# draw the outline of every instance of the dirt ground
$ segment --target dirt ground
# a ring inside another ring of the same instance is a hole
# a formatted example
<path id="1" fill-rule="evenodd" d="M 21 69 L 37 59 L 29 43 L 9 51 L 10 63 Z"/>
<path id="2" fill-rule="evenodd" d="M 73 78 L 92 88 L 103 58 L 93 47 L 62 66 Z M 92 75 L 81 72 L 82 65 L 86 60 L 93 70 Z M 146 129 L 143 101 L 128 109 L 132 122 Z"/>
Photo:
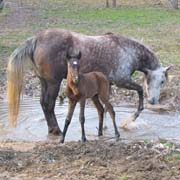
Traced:
<path id="1" fill-rule="evenodd" d="M 172 145 L 171 147 L 158 142 L 154 143 L 150 142 L 146 143 L 142 142 L 124 143 L 120 141 L 118 142 L 106 142 L 99 140 L 97 141 L 91 141 L 86 143 L 74 142 L 69 142 L 64 144 L 54 143 L 37 143 L 15 142 L 7 142 L 1 143 L 0 152 L 0 179 L 25 179 L 29 180 L 40 179 L 82 180 L 126 180 L 180 180 L 180 161 L 177 155 L 180 151 L 180 147 Z"/>
<path id="2" fill-rule="evenodd" d="M 122 142 L 121 140 L 117 142 L 111 142 L 100 140 L 97 141 L 90 141 L 86 143 L 76 142 L 69 142 L 62 145 L 56 142 L 16 142 L 8 141 L 0 142 L 0 180 L 14 180 L 23 179 L 32 180 L 36 179 L 41 180 L 47 179 L 76 180 L 160 180 L 180 180 L 180 146 L 165 141 L 151 142 Z M 33 27 L 29 27 L 26 22 L 31 21 L 35 21 L 39 11 L 36 11 L 36 7 L 17 9 L 16 1 L 9 0 L 6 7 L 10 7 L 11 15 L 10 17 L 7 10 L 4 20 L 0 19 L 0 35 L 8 35 L 11 33 L 18 33 L 19 29 L 23 28 L 23 33 L 33 34 L 46 27 L 40 27 L 37 29 Z M 170 80 L 162 90 L 160 103 L 164 104 L 168 104 L 170 110 L 176 111 L 180 111 L 180 77 L 178 69 L 174 68 L 175 70 L 171 72 Z M 4 98 L 4 94 L 6 90 L 6 67 L 8 57 L 12 51 L 5 47 L 2 47 L 3 51 L 0 58 L 0 100 Z M 136 92 L 119 89 L 113 87 L 112 92 L 111 101 L 115 104 L 121 103 L 123 101 L 133 103 L 137 102 L 137 96 Z M 26 84 L 25 93 L 30 96 L 39 96 L 40 90 L 39 82 L 32 72 L 28 72 L 26 76 Z M 23 6 L 25 2 L 18 0 L 17 3 Z M 41 24 L 45 23 L 45 20 L 41 21 L 37 19 Z M 23 40 L 19 40 L 16 44 L 20 44 Z M 141 78 L 136 80 L 142 83 Z M 16 39 L 11 39 L 11 41 L 16 41 Z M 23 37 L 19 37 L 19 39 L 24 39 Z"/>

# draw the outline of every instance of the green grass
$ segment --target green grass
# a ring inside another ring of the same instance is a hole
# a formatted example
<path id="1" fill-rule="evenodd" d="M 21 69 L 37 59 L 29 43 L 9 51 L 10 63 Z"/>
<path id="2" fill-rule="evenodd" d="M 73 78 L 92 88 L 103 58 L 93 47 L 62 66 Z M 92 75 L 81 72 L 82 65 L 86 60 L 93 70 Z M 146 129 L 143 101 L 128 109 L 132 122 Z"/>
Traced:
<path id="1" fill-rule="evenodd" d="M 170 11 L 151 9 L 132 9 L 134 8 L 128 9 L 130 8 L 126 9 L 120 8 L 122 9 L 80 9 L 68 11 L 64 11 L 63 13 L 66 18 L 70 18 L 74 20 L 87 21 L 87 20 L 91 22 L 106 21 L 110 22 L 110 25 L 118 22 L 119 23 L 124 23 L 128 25 L 143 26 L 150 26 L 154 25 L 168 23 L 170 20 L 172 23 L 176 23 L 180 22 L 179 19 L 180 17 L 178 13 L 174 11 Z M 57 16 L 62 14 L 62 11 L 57 10 L 57 11 L 53 10 L 50 14 L 52 15 L 52 13 Z"/>
<path id="2" fill-rule="evenodd" d="M 122 175 L 119 180 L 128 180 L 130 178 L 126 175 Z"/>
<path id="3" fill-rule="evenodd" d="M 167 147 L 168 149 L 172 149 L 173 147 L 173 143 L 169 142 L 168 142 L 164 144 L 166 148 Z"/>
<path id="4" fill-rule="evenodd" d="M 68 8 L 63 8 L 63 6 L 60 8 L 48 9 L 42 14 L 42 18 L 44 18 L 47 20 L 53 17 L 56 19 L 55 23 L 48 24 L 48 28 L 54 27 L 58 27 L 67 29 L 88 34 L 98 34 L 108 32 L 112 32 L 120 34 L 127 36 L 133 37 L 142 41 L 150 46 L 160 59 L 163 64 L 167 65 L 172 63 L 177 65 L 176 67 L 180 68 L 180 35 L 180 11 L 172 11 L 157 7 L 143 7 L 139 8 L 135 7 L 121 7 L 116 9 L 96 8 L 90 6 L 86 7 L 74 6 L 69 5 Z M 67 7 L 67 4 L 64 6 Z"/>
<path id="5" fill-rule="evenodd" d="M 150 140 L 149 139 L 145 139 L 144 142 L 146 144 L 150 143 Z"/>
<path id="6" fill-rule="evenodd" d="M 180 23 L 180 13 L 177 11 L 168 11 L 164 9 L 141 8 L 128 8 L 108 9 L 106 8 L 102 9 L 86 8 L 88 9 L 80 8 L 74 9 L 73 7 L 69 7 L 66 9 L 61 9 L 57 8 L 53 9 L 47 9 L 43 14 L 42 18 L 47 19 L 51 17 L 54 17 L 59 19 L 63 19 L 63 24 L 61 20 L 60 22 L 55 24 L 58 26 L 73 26 L 73 27 L 77 25 L 82 26 L 89 31 L 88 24 L 91 28 L 90 33 L 93 33 L 98 28 L 111 30 L 112 29 L 118 32 L 127 30 L 127 28 L 136 30 L 143 28 L 153 28 L 169 26 L 169 23 L 176 24 Z"/>
<path id="7" fill-rule="evenodd" d="M 174 143 L 169 141 L 165 139 L 160 139 L 160 143 L 162 144 L 167 148 L 171 150 L 173 149 L 174 145 Z"/>
<path id="8" fill-rule="evenodd" d="M 122 175 L 119 180 L 128 180 L 129 179 L 127 175 Z"/>
<path id="9" fill-rule="evenodd" d="M 173 155 L 174 159 L 175 159 L 179 161 L 180 161 L 180 153 L 174 153 Z"/>
<path id="10" fill-rule="evenodd" d="M 16 32 L 17 33 L 11 32 L 1 37 L 0 38 L 0 54 L 9 56 L 14 50 L 17 46 L 21 44 L 28 36 L 29 38 L 29 35 L 27 34 L 19 33 L 19 34 Z"/>
<path id="11" fill-rule="evenodd" d="M 169 162 L 175 162 L 180 163 L 180 152 L 173 152 L 172 154 L 165 156 L 165 160 Z"/>
<path id="12" fill-rule="evenodd" d="M 0 20 L 4 20 L 2 19 L 10 14 L 10 9 L 8 8 L 2 8 L 4 9 L 0 11 Z"/>
<path id="13" fill-rule="evenodd" d="M 149 5 L 148 3 L 145 7 L 145 4 L 141 5 L 142 1 L 139 0 L 140 3 L 135 4 L 131 1 L 121 1 L 117 3 L 122 2 L 122 6 L 120 6 L 116 9 L 108 8 L 104 8 L 104 0 L 99 0 L 96 2 L 88 0 L 54 0 L 42 1 L 28 0 L 23 2 L 23 6 L 28 7 L 32 7 L 32 3 L 35 9 L 31 13 L 37 13 L 34 19 L 30 20 L 22 27 L 20 23 L 15 26 L 15 33 L 13 29 L 4 29 L 4 33 L 0 37 L 0 54 L 8 54 L 17 46 L 28 37 L 41 30 L 55 27 L 68 29 L 82 33 L 93 35 L 96 34 L 102 34 L 108 32 L 112 32 L 135 38 L 150 46 L 159 58 L 163 64 L 175 64 L 175 68 L 180 69 L 180 10 L 176 11 L 168 10 L 164 7 Z M 0 21 L 7 17 L 11 17 L 11 11 L 7 9 L 4 15 L 0 15 Z"/>

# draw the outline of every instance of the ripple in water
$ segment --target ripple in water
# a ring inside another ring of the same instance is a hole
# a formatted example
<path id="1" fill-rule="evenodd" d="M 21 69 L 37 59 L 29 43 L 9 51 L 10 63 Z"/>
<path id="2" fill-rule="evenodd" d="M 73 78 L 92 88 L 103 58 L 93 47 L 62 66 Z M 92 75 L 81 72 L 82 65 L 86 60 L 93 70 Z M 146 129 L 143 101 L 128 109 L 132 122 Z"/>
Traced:
<path id="1" fill-rule="evenodd" d="M 119 125 L 119 129 L 122 139 L 128 140 L 143 139 L 153 139 L 162 138 L 169 139 L 180 142 L 180 135 L 179 131 L 180 127 L 180 113 L 162 114 L 147 110 L 144 110 L 138 119 L 134 122 L 130 123 L 128 127 L 128 131 L 120 128 L 122 122 L 124 118 L 125 118 L 135 111 L 135 108 L 122 105 L 114 107 L 115 108 L 117 125 Z M 36 98 L 24 97 L 21 103 L 20 112 L 18 118 L 18 124 L 16 128 L 12 129 L 8 127 L 7 118 L 8 120 L 7 101 L 0 101 L 0 140 L 4 140 L 8 139 L 15 140 L 38 141 L 60 140 L 52 136 L 48 136 L 46 123 L 39 101 L 39 97 Z M 85 116 L 86 120 L 85 125 L 86 132 L 88 140 L 98 139 L 97 135 L 98 129 L 98 117 L 96 109 L 92 105 L 86 104 Z M 74 114 L 73 118 L 68 130 L 67 135 L 66 141 L 70 141 L 74 140 L 77 141 L 81 139 L 81 130 L 79 120 L 79 105 L 77 105 Z M 63 130 L 64 122 L 67 112 L 67 103 L 60 105 L 56 103 L 55 111 L 58 121 L 59 127 Z M 104 120 L 108 130 L 104 130 L 104 138 L 110 139 L 114 139 L 114 131 L 111 119 L 107 112 L 106 120 Z"/>

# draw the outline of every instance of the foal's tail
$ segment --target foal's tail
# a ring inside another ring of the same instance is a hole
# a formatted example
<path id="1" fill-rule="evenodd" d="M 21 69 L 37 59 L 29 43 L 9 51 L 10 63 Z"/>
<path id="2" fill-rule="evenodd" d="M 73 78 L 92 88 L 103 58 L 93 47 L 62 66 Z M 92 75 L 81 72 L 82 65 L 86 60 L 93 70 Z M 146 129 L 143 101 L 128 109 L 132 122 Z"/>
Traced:
<path id="1" fill-rule="evenodd" d="M 8 108 L 9 124 L 12 126 L 16 126 L 18 113 L 19 112 L 20 96 L 24 84 L 23 82 L 24 70 L 25 66 L 28 62 L 32 62 L 33 58 L 33 56 L 36 46 L 36 38 L 34 37 L 27 39 L 23 45 L 14 50 L 9 59 L 7 70 L 7 90 L 8 104 Z"/>

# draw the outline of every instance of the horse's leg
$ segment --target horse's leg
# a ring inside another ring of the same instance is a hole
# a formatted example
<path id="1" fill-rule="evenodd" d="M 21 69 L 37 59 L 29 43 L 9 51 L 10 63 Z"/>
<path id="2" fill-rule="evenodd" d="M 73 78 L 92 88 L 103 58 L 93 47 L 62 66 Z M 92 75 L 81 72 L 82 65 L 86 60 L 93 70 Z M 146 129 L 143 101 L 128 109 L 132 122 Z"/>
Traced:
<path id="1" fill-rule="evenodd" d="M 139 99 L 139 103 L 138 108 L 135 114 L 134 115 L 134 120 L 136 119 L 144 108 L 144 106 L 143 99 L 144 101 L 143 94 L 143 88 L 141 86 L 134 82 L 130 79 L 131 80 L 127 80 L 122 84 L 123 83 L 118 84 L 120 83 L 116 83 L 117 86 L 125 88 L 130 90 L 134 90 L 138 92 Z"/>
<path id="2" fill-rule="evenodd" d="M 84 112 L 85 108 L 85 104 L 86 100 L 85 99 L 81 99 L 80 102 L 80 109 L 79 120 L 81 125 L 82 133 L 82 138 L 81 136 L 82 142 L 85 142 L 86 140 L 85 131 L 84 127 L 85 119 Z"/>
<path id="3" fill-rule="evenodd" d="M 93 97 L 92 100 L 97 110 L 99 118 L 99 123 L 98 136 L 102 136 L 103 134 L 102 129 L 103 131 L 103 123 L 104 109 L 98 98 L 97 94 L 96 96 Z"/>
<path id="4" fill-rule="evenodd" d="M 55 103 L 59 90 L 60 85 L 61 81 L 60 82 L 52 83 L 49 82 L 44 79 L 40 79 L 41 85 L 41 95 L 40 102 L 46 119 L 48 127 L 48 132 L 53 134 L 56 135 L 60 135 L 61 133 L 61 131 L 58 125 L 54 111 Z"/>
<path id="5" fill-rule="evenodd" d="M 120 132 L 119 134 L 115 119 L 115 112 L 112 105 L 110 104 L 108 98 L 107 97 L 107 93 L 106 95 L 102 94 L 99 94 L 99 97 L 101 100 L 105 105 L 106 110 L 108 111 L 111 117 L 113 124 L 116 138 L 119 139 L 120 135 Z"/>
<path id="6" fill-rule="evenodd" d="M 62 138 L 60 142 L 63 143 L 64 143 L 65 136 L 69 125 L 71 121 L 74 111 L 77 101 L 75 100 L 69 99 L 68 108 L 68 113 L 65 121 L 64 130 L 63 128 Z"/>

